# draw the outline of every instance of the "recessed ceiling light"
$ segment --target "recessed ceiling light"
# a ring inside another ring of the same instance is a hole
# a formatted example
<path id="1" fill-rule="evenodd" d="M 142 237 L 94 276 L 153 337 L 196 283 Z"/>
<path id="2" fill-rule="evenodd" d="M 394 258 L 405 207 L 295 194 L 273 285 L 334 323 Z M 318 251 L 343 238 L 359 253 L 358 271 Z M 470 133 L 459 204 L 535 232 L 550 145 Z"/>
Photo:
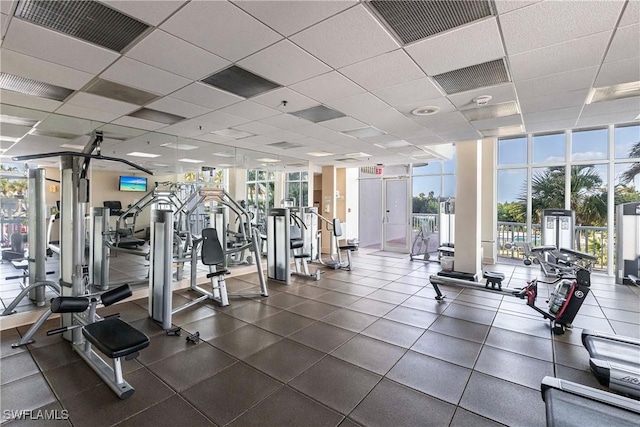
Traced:
<path id="1" fill-rule="evenodd" d="M 412 146 L 412 144 L 404 140 L 398 140 L 394 141 L 378 143 L 374 144 L 375 146 L 386 149 L 397 148 L 401 148 L 405 147 Z"/>
<path id="2" fill-rule="evenodd" d="M 214 155 L 213 156 L 219 157 L 223 157 L 230 158 L 235 157 L 235 155 L 234 153 L 216 152 L 212 154 Z"/>
<path id="3" fill-rule="evenodd" d="M 336 118 L 345 117 L 345 114 L 339 111 L 330 108 L 323 105 L 319 105 L 317 106 L 289 113 L 292 115 L 308 120 L 314 123 L 317 123 L 334 119 Z"/>
<path id="4" fill-rule="evenodd" d="M 311 152 L 307 153 L 308 155 L 316 157 L 322 157 L 334 155 L 334 153 L 327 152 L 323 151 L 319 152 Z"/>
<path id="5" fill-rule="evenodd" d="M 361 128 L 340 132 L 343 134 L 357 138 L 363 138 L 375 136 L 384 135 L 384 132 L 374 127 L 369 126 L 367 127 Z"/>
<path id="6" fill-rule="evenodd" d="M 159 145 L 163 147 L 174 149 L 187 151 L 199 148 L 198 146 L 191 145 L 187 144 L 177 143 L 172 142 L 170 143 L 166 143 Z"/>
<path id="7" fill-rule="evenodd" d="M 222 167 L 232 167 L 235 165 L 229 164 L 220 164 L 217 166 Z"/>
<path id="8" fill-rule="evenodd" d="M 586 103 L 588 104 L 631 97 L 640 96 L 640 81 L 635 81 L 611 86 L 592 89 L 587 99 Z"/>
<path id="9" fill-rule="evenodd" d="M 38 124 L 39 120 L 24 118 L 18 117 L 2 114 L 0 114 L 0 123 L 11 124 L 16 125 L 27 126 L 32 127 Z"/>
<path id="10" fill-rule="evenodd" d="M 301 147 L 302 145 L 296 143 L 285 141 L 281 141 L 283 142 L 272 143 L 267 145 L 272 147 L 277 148 L 284 150 L 292 149 Z"/>
<path id="11" fill-rule="evenodd" d="M 230 128 L 226 128 L 228 129 L 224 129 L 212 132 L 210 133 L 225 137 L 235 139 L 240 139 L 250 137 L 255 135 L 249 132 L 234 129 Z"/>
<path id="12" fill-rule="evenodd" d="M 85 91 L 85 92 L 137 105 L 144 105 L 158 98 L 158 95 L 145 91 L 124 85 L 99 78 L 89 87 Z"/>
<path id="13" fill-rule="evenodd" d="M 425 106 L 414 109 L 410 113 L 416 116 L 426 116 L 435 114 L 439 112 L 441 108 L 434 106 Z"/>
<path id="14" fill-rule="evenodd" d="M 366 153 L 362 152 L 358 152 L 356 153 L 350 153 L 345 155 L 345 156 L 350 157 L 357 157 L 359 158 L 370 157 L 370 155 Z"/>
<path id="15" fill-rule="evenodd" d="M 4 136 L 0 135 L 0 141 L 15 143 L 16 142 L 21 138 L 16 137 L 12 137 Z"/>
<path id="16" fill-rule="evenodd" d="M 127 153 L 128 156 L 140 157 L 147 158 L 156 158 L 161 156 L 157 154 L 146 153 L 144 152 L 130 152 L 132 153 Z"/>
<path id="17" fill-rule="evenodd" d="M 83 145 L 75 144 L 64 144 L 60 145 L 61 148 L 65 148 L 81 150 L 85 148 Z"/>
<path id="18" fill-rule="evenodd" d="M 153 166 L 158 167 L 168 167 L 171 165 L 159 163 L 154 163 Z"/>
<path id="19" fill-rule="evenodd" d="M 488 106 L 482 106 L 478 108 L 473 108 L 460 111 L 469 121 L 475 121 L 516 115 L 520 114 L 520 111 L 517 102 L 513 101 L 508 101 L 510 102 L 501 103 Z"/>
<path id="20" fill-rule="evenodd" d="M 255 160 L 258 161 L 266 163 L 276 163 L 281 161 L 277 159 L 267 158 L 259 158 Z"/>
<path id="21" fill-rule="evenodd" d="M 494 129 L 489 129 L 480 131 L 483 137 L 498 137 L 512 135 L 520 134 L 524 132 L 523 125 L 516 125 L 510 126 L 501 127 Z"/>
<path id="22" fill-rule="evenodd" d="M 199 160 L 186 158 L 181 158 L 183 159 L 178 159 L 178 161 L 186 163 L 204 163 L 204 161 L 203 160 Z"/>

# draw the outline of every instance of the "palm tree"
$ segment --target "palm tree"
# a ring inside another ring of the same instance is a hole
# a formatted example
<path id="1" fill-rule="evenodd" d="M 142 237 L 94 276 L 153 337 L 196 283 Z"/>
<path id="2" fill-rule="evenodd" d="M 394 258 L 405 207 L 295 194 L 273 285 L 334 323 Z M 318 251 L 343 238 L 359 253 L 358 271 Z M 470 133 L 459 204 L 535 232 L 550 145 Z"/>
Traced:
<path id="1" fill-rule="evenodd" d="M 640 174 L 640 161 L 632 164 L 630 168 L 624 172 L 621 176 L 621 183 L 628 184 L 634 180 L 636 175 Z M 640 158 L 640 141 L 634 144 L 631 148 L 628 155 L 629 158 Z"/>

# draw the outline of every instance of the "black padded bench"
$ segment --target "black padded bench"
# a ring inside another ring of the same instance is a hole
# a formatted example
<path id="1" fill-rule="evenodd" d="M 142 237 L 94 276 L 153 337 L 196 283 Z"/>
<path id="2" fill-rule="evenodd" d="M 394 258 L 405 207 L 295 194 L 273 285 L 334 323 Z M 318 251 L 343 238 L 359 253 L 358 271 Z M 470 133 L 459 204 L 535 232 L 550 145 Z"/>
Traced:
<path id="1" fill-rule="evenodd" d="M 486 283 L 485 288 L 489 288 L 490 285 L 493 290 L 494 289 L 502 290 L 501 284 L 505 277 L 504 273 L 489 271 L 485 271 L 482 276 L 486 279 Z"/>
<path id="2" fill-rule="evenodd" d="M 142 332 L 118 318 L 109 318 L 101 321 L 86 325 L 82 330 L 84 337 L 108 357 L 112 359 L 129 356 L 145 348 L 149 345 L 149 338 Z"/>

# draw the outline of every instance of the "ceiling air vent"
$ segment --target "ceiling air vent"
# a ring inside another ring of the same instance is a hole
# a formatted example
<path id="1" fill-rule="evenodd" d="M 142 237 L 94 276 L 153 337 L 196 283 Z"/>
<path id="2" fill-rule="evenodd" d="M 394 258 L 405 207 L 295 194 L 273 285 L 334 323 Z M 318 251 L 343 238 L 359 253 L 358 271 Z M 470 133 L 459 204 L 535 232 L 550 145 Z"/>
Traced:
<path id="1" fill-rule="evenodd" d="M 43 98 L 50 99 L 58 101 L 62 101 L 72 94 L 74 90 L 58 86 L 5 73 L 0 73 L 0 88 L 10 91 Z"/>
<path id="2" fill-rule="evenodd" d="M 201 82 L 243 97 L 249 98 L 276 88 L 282 87 L 278 84 L 263 78 L 244 69 L 234 65 L 207 77 L 201 80 Z"/>
<path id="3" fill-rule="evenodd" d="M 499 59 L 467 67 L 433 76 L 437 83 L 444 89 L 447 94 L 453 94 L 479 88 L 491 86 L 510 81 L 508 73 L 503 59 Z"/>
<path id="4" fill-rule="evenodd" d="M 375 0 L 370 2 L 371 7 L 382 19 L 390 30 L 394 32 L 399 40 L 405 45 L 491 15 L 493 14 L 490 0 L 468 0 L 464 1 L 456 0 L 421 1 L 415 0 L 401 1 Z"/>
<path id="5" fill-rule="evenodd" d="M 93 43 L 118 52 L 122 50 L 149 28 L 147 24 L 139 21 L 95 1 L 88 0 L 78 1 L 21 0 L 16 9 L 15 16 L 38 25 Z"/>
<path id="6" fill-rule="evenodd" d="M 321 105 L 289 113 L 297 117 L 305 119 L 315 123 L 321 122 L 337 118 L 344 117 L 344 114 L 336 110 L 327 107 L 322 105 Z"/>
<path id="7" fill-rule="evenodd" d="M 464 110 L 460 111 L 468 120 L 473 121 L 495 118 L 503 117 L 520 114 L 517 103 L 514 101 L 507 102 L 483 107 Z"/>
<path id="8" fill-rule="evenodd" d="M 28 134 L 32 135 L 55 138 L 72 140 L 81 136 L 81 135 L 67 133 L 58 131 L 42 129 L 35 128 Z"/>
<path id="9" fill-rule="evenodd" d="M 89 87 L 85 92 L 128 103 L 138 105 L 143 105 L 159 97 L 158 95 L 131 87 L 106 80 L 98 78 L 96 82 Z"/>
<path id="10" fill-rule="evenodd" d="M 130 116 L 138 118 L 159 123 L 168 124 L 172 124 L 176 123 L 185 119 L 185 117 L 180 116 L 168 113 L 147 108 L 142 108 L 128 115 Z"/>
<path id="11" fill-rule="evenodd" d="M 283 141 L 283 142 L 272 143 L 267 145 L 271 147 L 278 148 L 283 150 L 287 150 L 301 147 L 302 145 L 296 143 Z"/>

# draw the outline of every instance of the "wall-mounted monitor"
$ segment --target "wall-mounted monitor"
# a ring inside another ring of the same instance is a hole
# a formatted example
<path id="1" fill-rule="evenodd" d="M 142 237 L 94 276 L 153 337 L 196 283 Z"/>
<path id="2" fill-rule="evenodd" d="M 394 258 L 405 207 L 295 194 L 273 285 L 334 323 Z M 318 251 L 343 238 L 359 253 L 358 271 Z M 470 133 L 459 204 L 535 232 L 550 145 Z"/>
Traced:
<path id="1" fill-rule="evenodd" d="M 147 178 L 143 177 L 129 176 L 119 176 L 119 191 L 134 192 L 147 192 Z"/>

